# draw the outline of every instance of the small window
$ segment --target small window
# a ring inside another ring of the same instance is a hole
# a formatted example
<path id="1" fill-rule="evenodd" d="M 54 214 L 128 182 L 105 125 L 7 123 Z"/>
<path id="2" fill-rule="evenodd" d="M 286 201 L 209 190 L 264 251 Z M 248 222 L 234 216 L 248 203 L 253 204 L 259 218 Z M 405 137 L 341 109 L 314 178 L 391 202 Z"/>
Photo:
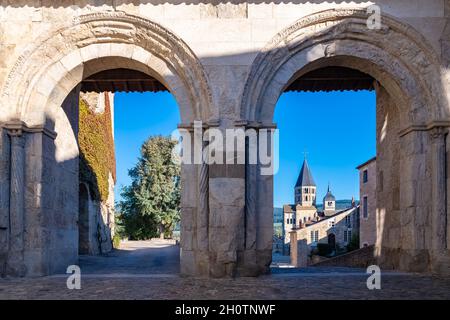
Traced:
<path id="1" fill-rule="evenodd" d="M 315 242 L 318 242 L 319 238 L 319 232 L 317 229 L 315 232 Z"/>
<path id="2" fill-rule="evenodd" d="M 367 196 L 364 196 L 363 199 L 363 218 L 367 218 L 368 216 L 368 200 Z"/>
<path id="3" fill-rule="evenodd" d="M 286 224 L 289 224 L 289 218 L 286 219 Z"/>
<path id="4" fill-rule="evenodd" d="M 311 231 L 310 235 L 311 233 L 311 242 L 314 242 L 314 231 Z"/>
<path id="5" fill-rule="evenodd" d="M 363 183 L 366 183 L 368 180 L 368 173 L 367 169 L 363 171 Z"/>

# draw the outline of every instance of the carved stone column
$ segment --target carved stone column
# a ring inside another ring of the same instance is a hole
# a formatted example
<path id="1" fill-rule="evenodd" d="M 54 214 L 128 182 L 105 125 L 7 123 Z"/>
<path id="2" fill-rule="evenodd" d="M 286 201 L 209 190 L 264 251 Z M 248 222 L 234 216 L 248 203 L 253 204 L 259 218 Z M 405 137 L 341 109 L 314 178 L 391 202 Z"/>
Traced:
<path id="1" fill-rule="evenodd" d="M 185 275 L 208 276 L 210 271 L 209 254 L 209 167 L 207 163 L 201 160 L 204 155 L 206 143 L 203 140 L 203 134 L 206 127 L 200 121 L 193 124 L 181 124 L 177 127 L 182 130 L 184 161 L 181 166 L 181 180 L 182 184 L 181 197 L 181 247 L 180 266 L 181 273 Z M 197 155 L 196 151 L 200 150 Z"/>
<path id="2" fill-rule="evenodd" d="M 443 127 L 436 127 L 430 130 L 430 135 L 432 143 L 432 209 L 433 207 L 432 216 L 432 250 L 439 252 L 445 250 L 447 245 L 447 239 L 446 230 L 447 224 L 446 201 L 446 141 L 447 129 Z"/>
<path id="3" fill-rule="evenodd" d="M 271 261 L 273 230 L 273 174 L 268 172 L 262 173 L 264 167 L 261 159 L 260 148 L 264 142 L 266 150 L 270 150 L 273 138 L 272 131 L 276 126 L 272 124 L 263 125 L 257 122 L 238 121 L 235 126 L 243 126 L 247 130 L 246 135 L 245 193 L 245 247 L 238 262 L 239 271 L 239 275 L 248 276 L 256 276 L 268 272 Z"/>
<path id="4" fill-rule="evenodd" d="M 22 129 L 11 129 L 8 131 L 11 141 L 10 175 L 10 202 L 9 219 L 10 223 L 9 246 L 7 268 L 7 273 L 16 276 L 24 276 L 26 272 L 24 264 L 24 185 L 25 155 L 24 148 L 25 140 Z"/>

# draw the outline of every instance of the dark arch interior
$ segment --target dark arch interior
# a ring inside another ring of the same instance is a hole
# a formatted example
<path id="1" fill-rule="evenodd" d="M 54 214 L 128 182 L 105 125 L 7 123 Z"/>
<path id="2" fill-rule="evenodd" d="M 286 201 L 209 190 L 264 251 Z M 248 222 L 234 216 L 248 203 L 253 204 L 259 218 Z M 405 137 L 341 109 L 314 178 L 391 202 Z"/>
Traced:
<path id="1" fill-rule="evenodd" d="M 136 70 L 120 68 L 110 69 L 98 72 L 84 79 L 81 84 L 81 92 L 95 92 L 99 93 L 104 92 L 152 92 L 167 91 L 167 88 L 159 81 L 153 77 L 143 72 Z"/>
<path id="2" fill-rule="evenodd" d="M 343 91 L 350 90 L 354 91 L 363 90 L 374 90 L 374 78 L 369 75 L 358 70 L 346 67 L 336 66 L 328 66 L 320 68 L 308 72 L 299 77 L 287 86 L 285 92 L 292 91 L 300 92 L 301 91 L 316 92 L 323 91 L 327 92 L 332 91 Z"/>

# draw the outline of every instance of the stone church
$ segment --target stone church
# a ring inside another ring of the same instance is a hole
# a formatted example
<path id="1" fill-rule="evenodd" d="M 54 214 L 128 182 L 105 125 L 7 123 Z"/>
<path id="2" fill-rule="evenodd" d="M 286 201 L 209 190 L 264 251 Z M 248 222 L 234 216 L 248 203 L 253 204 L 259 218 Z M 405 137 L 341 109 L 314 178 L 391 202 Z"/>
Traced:
<path id="1" fill-rule="evenodd" d="M 284 215 L 283 228 L 283 233 L 285 248 L 284 252 L 287 253 L 289 249 L 290 237 L 290 231 L 297 231 L 297 240 L 306 240 L 309 250 L 316 248 L 318 243 L 326 243 L 330 245 L 334 248 L 346 246 L 352 240 L 352 235 L 358 233 L 359 219 L 359 209 L 352 200 L 352 206 L 340 210 L 336 210 L 336 198 L 332 193 L 329 185 L 326 193 L 323 199 L 323 205 L 322 210 L 318 210 L 316 205 L 317 187 L 306 159 L 304 161 L 294 188 L 295 204 L 288 204 L 283 206 Z"/>

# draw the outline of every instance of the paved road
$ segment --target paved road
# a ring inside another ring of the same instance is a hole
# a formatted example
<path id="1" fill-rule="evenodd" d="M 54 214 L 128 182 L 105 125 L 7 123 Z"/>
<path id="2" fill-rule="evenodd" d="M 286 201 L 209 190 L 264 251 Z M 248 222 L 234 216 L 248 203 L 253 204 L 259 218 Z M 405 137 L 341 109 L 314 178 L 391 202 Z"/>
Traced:
<path id="1" fill-rule="evenodd" d="M 80 256 L 79 264 L 81 269 L 82 274 L 179 274 L 179 246 L 175 245 L 173 241 L 166 240 L 153 239 L 149 241 L 125 241 L 121 243 L 120 249 L 114 251 L 108 254 L 100 256 Z"/>
<path id="2" fill-rule="evenodd" d="M 368 290 L 366 285 L 367 275 L 363 269 L 339 268 L 306 268 L 302 269 L 282 268 L 274 270 L 272 274 L 256 278 L 212 279 L 186 278 L 178 275 L 179 247 L 155 240 L 150 242 L 126 242 L 121 249 L 106 256 L 98 257 L 81 257 L 80 264 L 82 271 L 81 290 L 68 290 L 66 284 L 67 275 L 59 275 L 30 279 L 0 279 L 0 299 L 303 299 L 450 299 L 450 278 L 392 272 L 383 272 L 381 279 L 381 290 Z"/>

